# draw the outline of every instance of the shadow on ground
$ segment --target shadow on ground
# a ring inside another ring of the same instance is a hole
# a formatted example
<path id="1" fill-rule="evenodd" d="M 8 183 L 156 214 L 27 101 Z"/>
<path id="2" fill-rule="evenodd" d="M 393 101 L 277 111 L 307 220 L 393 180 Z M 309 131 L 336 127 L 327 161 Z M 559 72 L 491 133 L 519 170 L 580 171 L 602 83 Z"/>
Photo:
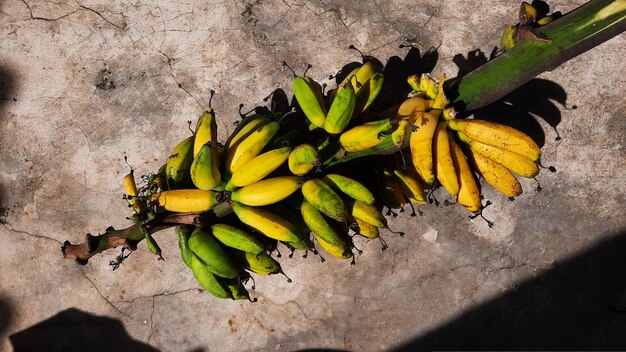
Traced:
<path id="1" fill-rule="evenodd" d="M 448 323 L 407 343 L 395 351 L 460 350 L 623 350 L 626 346 L 626 230 L 613 236 L 574 258 L 560 263 L 555 263 L 555 268 L 536 278 L 519 284 L 513 291 L 477 307 Z"/>
<path id="2" fill-rule="evenodd" d="M 9 340 L 15 352 L 36 351 L 116 351 L 144 351 L 149 352 L 158 350 L 129 336 L 122 323 L 118 320 L 107 317 L 93 315 L 74 308 L 70 308 L 57 314 L 48 319 L 10 336 Z"/>

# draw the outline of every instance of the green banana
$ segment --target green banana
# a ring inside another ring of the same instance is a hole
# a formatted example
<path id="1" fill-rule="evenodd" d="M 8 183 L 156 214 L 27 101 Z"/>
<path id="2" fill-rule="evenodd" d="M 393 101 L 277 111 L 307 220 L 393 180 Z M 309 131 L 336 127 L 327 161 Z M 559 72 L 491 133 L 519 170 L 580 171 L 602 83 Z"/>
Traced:
<path id="1" fill-rule="evenodd" d="M 162 252 L 161 249 L 158 244 L 154 239 L 149 231 L 146 231 L 145 236 L 146 244 L 148 248 L 153 254 L 157 255 L 159 260 L 164 260 L 162 256 Z"/>
<path id="2" fill-rule="evenodd" d="M 198 189 L 207 190 L 212 190 L 220 183 L 221 179 L 219 153 L 217 146 L 214 142 L 210 141 L 201 146 L 195 156 L 190 168 L 190 173 L 192 181 Z"/>
<path id="3" fill-rule="evenodd" d="M 302 194 L 306 200 L 324 214 L 335 220 L 342 222 L 346 221 L 347 212 L 346 207 L 342 199 L 330 186 L 320 179 L 312 179 L 305 182 L 302 186 Z"/>
<path id="4" fill-rule="evenodd" d="M 375 198 L 373 194 L 368 190 L 366 186 L 359 182 L 351 178 L 342 175 L 336 174 L 328 174 L 323 177 L 324 181 L 333 188 L 342 192 L 350 197 L 364 202 L 370 204 L 374 204 Z"/>
<path id="5" fill-rule="evenodd" d="M 217 278 L 212 272 L 207 265 L 206 265 L 195 255 L 191 255 L 190 267 L 193 274 L 200 285 L 209 293 L 216 297 L 223 299 L 233 299 L 232 295 L 228 288 L 224 288 Z"/>
<path id="6" fill-rule="evenodd" d="M 243 187 L 254 183 L 261 180 L 282 165 L 289 157 L 292 150 L 291 147 L 284 147 L 271 150 L 257 156 L 246 164 L 246 166 L 235 171 L 225 187 L 226 190 L 232 190 L 238 187 Z"/>
<path id="7" fill-rule="evenodd" d="M 262 242 L 258 240 L 255 236 L 249 233 L 231 225 L 220 223 L 218 223 L 211 226 L 213 236 L 219 241 L 226 246 L 250 253 L 257 254 L 264 252 L 265 248 Z"/>
<path id="8" fill-rule="evenodd" d="M 323 125 L 324 130 L 333 136 L 343 132 L 351 120 L 355 105 L 356 99 L 354 88 L 349 83 L 342 90 L 338 92 L 336 97 L 333 101 L 331 105 Z"/>
<path id="9" fill-rule="evenodd" d="M 248 206 L 235 201 L 231 203 L 233 210 L 241 222 L 242 222 L 266 236 L 280 241 L 291 242 L 295 242 L 300 241 L 297 228 L 293 224 L 281 217 L 268 210 L 258 207 Z"/>
<path id="10" fill-rule="evenodd" d="M 240 279 L 228 279 L 218 278 L 221 284 L 227 288 L 230 292 L 234 300 L 247 300 L 252 301 L 249 294 L 248 290 L 244 286 Z"/>
<path id="11" fill-rule="evenodd" d="M 288 165 L 290 170 L 294 175 L 303 176 L 312 170 L 318 168 L 321 164 L 321 158 L 317 148 L 310 144 L 300 144 L 292 150 L 288 157 Z"/>
<path id="12" fill-rule="evenodd" d="M 191 267 L 192 256 L 195 254 L 191 251 L 188 246 L 188 241 L 191 234 L 195 228 L 194 226 L 186 225 L 176 226 L 175 232 L 178 238 L 178 242 L 183 262 L 189 267 Z"/>
<path id="13" fill-rule="evenodd" d="M 348 248 L 345 238 L 332 227 L 326 220 L 321 212 L 317 208 L 307 201 L 305 199 L 301 206 L 301 213 L 304 220 L 309 229 L 311 230 L 316 238 L 321 238 L 326 242 L 338 247 L 343 247 Z"/>
<path id="14" fill-rule="evenodd" d="M 239 269 L 226 252 L 214 238 L 211 235 L 199 228 L 196 228 L 191 235 L 187 243 L 192 252 L 202 260 L 206 265 L 215 275 L 226 278 L 236 278 L 239 274 Z"/>
<path id="15" fill-rule="evenodd" d="M 310 122 L 317 127 L 322 128 L 325 123 L 327 112 L 324 102 L 321 86 L 309 77 L 295 76 L 292 81 L 295 97 L 303 112 Z"/>
<path id="16" fill-rule="evenodd" d="M 264 253 L 256 255 L 252 253 L 235 250 L 230 251 L 234 258 L 240 265 L 246 269 L 261 275 L 268 275 L 281 273 L 282 271 L 280 263 L 270 256 Z"/>
<path id="17" fill-rule="evenodd" d="M 189 170 L 193 160 L 193 150 L 194 136 L 190 136 L 179 143 L 174 149 L 167 161 L 165 170 L 167 179 L 168 188 L 171 189 L 179 188 L 188 183 L 190 177 Z"/>

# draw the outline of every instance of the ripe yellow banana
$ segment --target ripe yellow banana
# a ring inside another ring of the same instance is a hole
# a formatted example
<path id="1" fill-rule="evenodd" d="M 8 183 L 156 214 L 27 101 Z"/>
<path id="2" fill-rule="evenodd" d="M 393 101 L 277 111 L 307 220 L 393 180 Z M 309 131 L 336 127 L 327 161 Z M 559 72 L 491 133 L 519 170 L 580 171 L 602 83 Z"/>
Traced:
<path id="1" fill-rule="evenodd" d="M 134 170 L 131 169 L 130 173 L 125 176 L 123 180 L 124 193 L 129 204 L 133 209 L 135 213 L 141 213 L 143 207 L 139 199 L 135 197 L 138 195 L 136 183 L 134 176 Z"/>
<path id="2" fill-rule="evenodd" d="M 346 207 L 343 200 L 330 186 L 320 179 L 312 179 L 305 182 L 302 186 L 302 193 L 305 199 L 322 213 L 331 218 L 341 222 L 345 222 L 347 213 Z"/>
<path id="3" fill-rule="evenodd" d="M 312 145 L 305 143 L 297 146 L 292 150 L 288 157 L 288 165 L 290 170 L 294 175 L 303 176 L 316 169 L 321 165 L 321 158 L 318 149 Z"/>
<path id="4" fill-rule="evenodd" d="M 193 152 L 194 156 L 199 152 L 203 145 L 209 142 L 217 143 L 217 127 L 215 114 L 213 109 L 209 108 L 208 110 L 202 113 L 197 122 L 196 127 L 194 141 L 194 148 Z"/>
<path id="5" fill-rule="evenodd" d="M 449 194 L 456 197 L 459 191 L 459 184 L 451 153 L 449 140 L 450 138 L 447 128 L 447 123 L 444 121 L 439 121 L 433 142 L 433 152 L 435 160 L 436 172 L 436 177 Z"/>
<path id="6" fill-rule="evenodd" d="M 419 93 L 421 92 L 420 80 L 420 76 L 417 74 L 412 74 L 414 75 L 409 75 L 407 78 L 407 82 L 414 92 Z"/>
<path id="7" fill-rule="evenodd" d="M 324 176 L 323 181 L 330 185 L 333 189 L 338 190 L 342 192 L 350 197 L 364 202 L 370 204 L 374 204 L 375 200 L 374 195 L 370 192 L 366 186 L 359 182 L 349 177 L 337 174 L 332 173 Z"/>
<path id="8" fill-rule="evenodd" d="M 190 173 L 193 184 L 199 189 L 204 190 L 210 190 L 215 188 L 221 181 L 219 153 L 216 143 L 210 141 L 201 146 L 195 156 L 190 168 Z"/>
<path id="9" fill-rule="evenodd" d="M 470 168 L 462 150 L 454 140 L 455 139 L 450 139 L 450 145 L 452 158 L 459 182 L 459 191 L 457 197 L 459 203 L 472 213 L 480 213 L 482 206 L 480 196 L 480 191 L 473 172 Z"/>
<path id="10" fill-rule="evenodd" d="M 378 227 L 377 227 L 366 222 L 365 221 L 358 218 L 354 218 L 355 223 L 356 223 L 358 228 L 354 231 L 358 234 L 362 236 L 370 239 L 374 239 L 379 238 L 380 234 L 379 233 Z"/>
<path id="11" fill-rule="evenodd" d="M 167 183 L 170 189 L 180 188 L 187 184 L 190 178 L 189 170 L 193 160 L 193 150 L 194 136 L 190 136 L 179 143 L 174 149 L 167 161 L 165 170 L 167 179 Z"/>
<path id="12" fill-rule="evenodd" d="M 212 273 L 208 266 L 203 263 L 197 256 L 193 255 L 192 254 L 190 262 L 190 267 L 194 276 L 200 285 L 209 293 L 217 298 L 226 299 L 232 298 L 232 295 L 229 289 L 222 286 L 222 285 L 218 280 L 216 276 Z"/>
<path id="13" fill-rule="evenodd" d="M 514 197 L 519 196 L 522 192 L 522 188 L 520 183 L 510 170 L 481 154 L 473 151 L 470 147 L 466 151 L 471 166 L 475 170 L 490 184 L 501 193 L 508 197 Z"/>
<path id="14" fill-rule="evenodd" d="M 408 135 L 411 134 L 412 128 L 408 120 L 402 119 L 404 120 L 399 120 L 396 124 L 395 130 L 391 134 L 391 139 L 393 144 L 398 148 L 403 148 Z"/>
<path id="15" fill-rule="evenodd" d="M 405 171 L 398 169 L 394 169 L 394 175 L 398 181 L 397 182 L 400 186 L 402 193 L 411 203 L 415 204 L 422 205 L 427 203 L 426 195 L 421 184 L 417 178 L 417 175 L 411 175 L 410 171 Z"/>
<path id="16" fill-rule="evenodd" d="M 231 199 L 236 202 L 251 206 L 263 206 L 276 203 L 286 198 L 296 191 L 301 187 L 301 178 L 297 176 L 280 176 L 272 178 L 264 179 L 235 190 L 231 194 Z"/>
<path id="17" fill-rule="evenodd" d="M 337 89 L 333 90 L 330 95 L 329 98 L 330 103 L 332 103 L 337 95 L 343 88 L 349 84 L 351 84 L 353 89 L 354 89 L 355 93 L 359 92 L 368 81 L 373 76 L 377 73 L 374 66 L 371 62 L 367 62 L 360 66 L 356 68 L 346 76 L 342 82 L 338 85 Z"/>
<path id="18" fill-rule="evenodd" d="M 292 150 L 289 146 L 274 149 L 261 154 L 251 160 L 243 167 L 239 168 L 233 172 L 232 176 L 225 187 L 226 190 L 232 190 L 238 187 L 242 187 L 250 185 L 264 178 L 283 164 L 289 157 Z"/>
<path id="19" fill-rule="evenodd" d="M 536 21 L 538 13 L 536 8 L 532 5 L 529 3 L 525 1 L 523 1 L 520 7 L 519 17 L 520 19 L 520 24 L 525 24 L 529 25 L 534 22 Z"/>
<path id="20" fill-rule="evenodd" d="M 321 86 L 311 78 L 307 77 L 295 76 L 292 81 L 295 97 L 302 111 L 311 123 L 317 127 L 322 128 L 326 120 L 327 112 L 324 102 Z"/>
<path id="21" fill-rule="evenodd" d="M 489 158 L 514 172 L 519 175 L 526 178 L 534 178 L 539 172 L 539 167 L 534 161 L 522 155 L 490 145 L 481 143 L 473 140 L 462 132 L 457 132 L 460 140 L 467 144 L 472 150 Z"/>
<path id="22" fill-rule="evenodd" d="M 254 129 L 244 138 L 239 140 L 236 144 L 232 144 L 226 152 L 227 156 L 224 165 L 224 175 L 225 179 L 229 179 L 235 170 L 239 167 L 245 164 L 257 156 L 261 151 L 270 141 L 279 129 L 279 124 L 275 121 L 271 121 Z"/>
<path id="23" fill-rule="evenodd" d="M 272 121 L 271 118 L 254 114 L 256 115 L 251 115 L 244 118 L 230 135 L 224 145 L 224 149 L 228 155 L 228 153 L 232 147 L 247 137 L 253 132 L 263 125 L 268 123 Z"/>
<path id="24" fill-rule="evenodd" d="M 354 110 L 352 117 L 353 119 L 365 112 L 374 101 L 380 92 L 382 88 L 383 84 L 383 77 L 382 73 L 376 73 L 363 84 L 359 89 L 355 89 L 356 99 Z"/>
<path id="25" fill-rule="evenodd" d="M 346 245 L 347 246 L 338 246 L 334 244 L 327 242 L 322 238 L 316 236 L 315 238 L 317 241 L 326 252 L 337 258 L 342 259 L 348 259 L 354 257 L 350 247 Z"/>
<path id="26" fill-rule="evenodd" d="M 444 83 L 446 78 L 445 74 L 442 74 L 440 78 L 438 83 L 437 94 L 432 104 L 432 109 L 439 110 L 443 110 L 449 103 L 444 91 L 443 86 Z"/>
<path id="27" fill-rule="evenodd" d="M 433 100 L 438 96 L 439 90 L 439 86 L 437 81 L 428 73 L 423 73 L 420 78 L 420 91 L 424 93 L 427 98 Z"/>
<path id="28" fill-rule="evenodd" d="M 339 138 L 339 143 L 344 150 L 348 152 L 356 152 L 369 149 L 377 145 L 382 142 L 384 133 L 390 131 L 393 127 L 390 118 L 385 118 L 380 120 L 368 122 L 362 124 L 354 127 L 342 133 Z"/>
<path id="29" fill-rule="evenodd" d="M 189 189 L 181 189 L 177 190 L 165 191 L 153 194 L 151 197 L 151 201 L 156 205 L 172 212 L 192 212 L 196 213 L 208 211 L 218 204 L 225 200 L 223 193 L 209 190 Z"/>
<path id="30" fill-rule="evenodd" d="M 379 182 L 379 191 L 384 204 L 390 209 L 402 209 L 406 203 L 406 199 L 399 183 L 393 172 L 385 168 L 381 177 L 381 182 Z"/>
<path id="31" fill-rule="evenodd" d="M 456 131 L 461 132 L 470 138 L 475 141 L 519 154 L 533 161 L 537 161 L 541 155 L 541 150 L 533 140 L 529 136 L 518 130 L 506 125 L 488 121 L 471 119 L 473 120 L 453 120 L 449 121 L 449 127 Z"/>
<path id="32" fill-rule="evenodd" d="M 410 136 L 410 149 L 413 164 L 421 178 L 428 184 L 432 184 L 435 180 L 433 159 L 433 139 L 438 123 L 439 114 L 428 111 L 419 114 L 415 121 L 417 131 L 412 132 Z"/>
<path id="33" fill-rule="evenodd" d="M 192 233 L 187 242 L 189 248 L 209 269 L 215 275 L 226 278 L 236 278 L 239 274 L 240 269 L 239 268 L 224 249 L 220 245 L 211 235 L 199 228 L 196 228 Z"/>
<path id="34" fill-rule="evenodd" d="M 344 247 L 348 250 L 347 241 L 348 237 L 344 234 L 336 231 L 324 217 L 324 216 L 317 208 L 304 199 L 300 208 L 303 219 L 307 226 L 314 235 L 316 239 L 322 239 L 326 242 L 338 247 Z"/>
<path id="35" fill-rule="evenodd" d="M 351 85 L 346 85 L 346 87 L 341 90 L 333 101 L 329 109 L 323 125 L 324 130 L 332 135 L 337 135 L 343 132 L 351 120 L 353 114 L 356 101 L 355 91 Z"/>
<path id="36" fill-rule="evenodd" d="M 214 237 L 219 241 L 226 246 L 250 253 L 257 254 L 264 252 L 265 249 L 263 243 L 253 235 L 249 233 L 231 225 L 220 223 L 218 223 L 211 226 L 211 230 Z"/>
<path id="37" fill-rule="evenodd" d="M 378 209 L 373 205 L 368 204 L 357 200 L 352 200 L 348 202 L 348 211 L 354 218 L 358 218 L 370 224 L 379 228 L 387 228 L 387 221 Z"/>
<path id="38" fill-rule="evenodd" d="M 291 242 L 296 242 L 300 241 L 297 228 L 292 223 L 268 210 L 258 207 L 249 206 L 236 202 L 232 202 L 232 208 L 240 221 L 266 236 L 280 241 Z"/>
<path id="39" fill-rule="evenodd" d="M 397 120 L 407 120 L 412 123 L 415 123 L 415 121 L 421 112 L 430 110 L 433 102 L 433 100 L 428 100 L 418 96 L 417 96 L 406 99 L 397 110 L 396 117 Z"/>

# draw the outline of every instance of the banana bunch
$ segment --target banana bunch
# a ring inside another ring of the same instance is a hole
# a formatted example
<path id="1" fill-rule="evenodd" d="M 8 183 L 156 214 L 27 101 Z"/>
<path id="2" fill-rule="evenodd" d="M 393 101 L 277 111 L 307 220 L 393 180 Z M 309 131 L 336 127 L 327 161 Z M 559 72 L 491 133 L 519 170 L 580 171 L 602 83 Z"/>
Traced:
<path id="1" fill-rule="evenodd" d="M 312 128 L 322 129 L 332 136 L 337 136 L 343 132 L 353 119 L 357 118 L 370 107 L 382 89 L 383 81 L 383 74 L 377 71 L 371 62 L 367 62 L 349 73 L 346 77 L 330 95 L 324 96 L 321 85 L 310 77 L 302 76 L 295 76 L 292 81 L 295 98 L 301 110 L 308 120 Z"/>

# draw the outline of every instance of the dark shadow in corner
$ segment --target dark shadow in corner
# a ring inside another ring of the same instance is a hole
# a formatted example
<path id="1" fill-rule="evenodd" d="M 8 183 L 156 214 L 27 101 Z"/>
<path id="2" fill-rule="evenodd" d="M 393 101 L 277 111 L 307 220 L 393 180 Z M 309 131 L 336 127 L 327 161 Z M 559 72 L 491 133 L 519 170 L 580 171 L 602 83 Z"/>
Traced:
<path id="1" fill-rule="evenodd" d="M 395 351 L 461 350 L 626 350 L 626 230 L 601 242 L 587 251 L 569 260 L 555 264 L 555 268 L 537 277 L 515 286 L 512 291 L 477 307 L 448 323 L 407 343 Z"/>
<path id="2" fill-rule="evenodd" d="M 57 314 L 50 318 L 10 336 L 9 340 L 15 352 L 36 351 L 99 351 L 105 352 L 114 351 L 159 351 L 154 348 L 129 336 L 122 323 L 118 320 L 107 317 L 93 315 L 74 308 L 70 308 Z"/>
<path id="3" fill-rule="evenodd" d="M 0 296 L 0 337 L 4 336 L 5 331 L 7 330 L 10 324 L 13 319 L 14 312 L 9 300 L 5 296 Z"/>
<path id="4" fill-rule="evenodd" d="M 16 82 L 15 75 L 9 70 L 5 67 L 0 67 L 0 118 L 4 117 L 5 112 L 4 107 L 6 105 L 11 101 L 17 101 L 17 97 L 15 95 L 16 86 Z"/>
<path id="5" fill-rule="evenodd" d="M 534 116 L 539 117 L 552 127 L 556 134 L 555 141 L 560 139 L 557 127 L 561 120 L 561 112 L 555 103 L 560 104 L 563 108 L 567 108 L 567 95 L 564 89 L 558 84 L 550 80 L 534 78 L 497 101 L 485 107 L 473 111 L 460 113 L 457 117 L 462 118 L 473 114 L 476 119 L 488 120 L 508 125 L 528 134 L 541 148 L 545 143 L 545 133 L 541 125 Z M 457 94 L 454 90 L 455 83 L 466 74 L 476 69 L 495 57 L 496 53 L 495 47 L 488 58 L 480 49 L 468 52 L 466 57 L 459 54 L 452 59 L 459 69 L 457 76 L 450 80 L 448 87 L 450 91 L 449 98 L 454 99 Z M 576 105 L 570 108 L 576 109 Z"/>

